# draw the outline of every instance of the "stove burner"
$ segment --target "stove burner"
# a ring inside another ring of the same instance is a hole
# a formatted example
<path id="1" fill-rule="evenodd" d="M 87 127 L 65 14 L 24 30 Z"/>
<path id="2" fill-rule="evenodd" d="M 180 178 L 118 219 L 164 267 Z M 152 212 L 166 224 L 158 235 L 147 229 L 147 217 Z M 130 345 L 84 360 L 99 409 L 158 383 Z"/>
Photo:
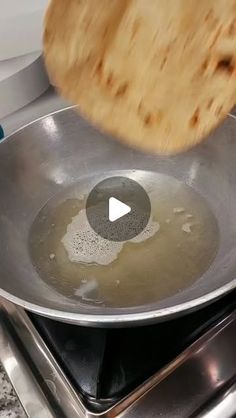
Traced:
<path id="1" fill-rule="evenodd" d="M 44 339 L 50 347 L 59 363 L 73 383 L 75 389 L 82 393 L 85 402 L 88 407 L 96 412 L 104 410 L 113 405 L 170 362 L 186 348 L 200 337 L 205 332 L 212 327 L 236 307 L 236 293 L 233 292 L 222 299 L 200 310 L 177 319 L 150 326 L 119 329 L 101 329 L 87 328 L 75 325 L 66 324 L 32 314 L 30 316 Z"/>

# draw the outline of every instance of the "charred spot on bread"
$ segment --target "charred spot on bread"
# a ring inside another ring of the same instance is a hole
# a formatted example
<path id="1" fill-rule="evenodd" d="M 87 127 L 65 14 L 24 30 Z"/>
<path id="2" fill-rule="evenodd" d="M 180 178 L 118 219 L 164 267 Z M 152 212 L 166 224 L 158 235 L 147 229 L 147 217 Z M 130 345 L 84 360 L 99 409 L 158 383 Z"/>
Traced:
<path id="1" fill-rule="evenodd" d="M 198 125 L 199 121 L 200 111 L 199 113 L 199 108 L 197 108 L 194 112 L 191 118 L 190 119 L 190 126 L 195 127 Z"/>
<path id="2" fill-rule="evenodd" d="M 232 56 L 226 56 L 222 58 L 217 62 L 216 68 L 216 72 L 218 72 L 225 73 L 230 75 L 234 72 L 235 68 L 234 62 Z"/>
<path id="3" fill-rule="evenodd" d="M 115 94 L 115 97 L 120 97 L 122 96 L 127 92 L 129 84 L 127 83 L 129 82 L 125 82 L 119 86 Z"/>

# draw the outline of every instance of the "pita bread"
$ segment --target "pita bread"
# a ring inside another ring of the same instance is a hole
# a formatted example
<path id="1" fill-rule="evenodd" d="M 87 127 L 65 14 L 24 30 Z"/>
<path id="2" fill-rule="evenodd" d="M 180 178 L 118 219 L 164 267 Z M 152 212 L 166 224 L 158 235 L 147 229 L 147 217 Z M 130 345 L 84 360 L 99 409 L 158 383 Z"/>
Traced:
<path id="1" fill-rule="evenodd" d="M 79 111 L 88 119 L 104 131 L 112 134 L 133 147 L 165 154 L 180 152 L 189 148 L 200 142 L 227 114 L 234 104 L 236 96 L 236 0 L 230 0 L 101 0 L 52 0 L 46 16 L 44 40 L 45 61 L 50 77 L 62 96 L 78 105 Z"/>

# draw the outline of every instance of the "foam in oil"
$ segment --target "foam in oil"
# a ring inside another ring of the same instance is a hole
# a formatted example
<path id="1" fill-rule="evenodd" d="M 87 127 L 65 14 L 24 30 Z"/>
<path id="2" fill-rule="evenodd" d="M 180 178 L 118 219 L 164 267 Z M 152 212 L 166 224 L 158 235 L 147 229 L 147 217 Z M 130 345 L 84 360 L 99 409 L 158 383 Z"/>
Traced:
<path id="1" fill-rule="evenodd" d="M 86 196 L 82 198 L 75 198 L 78 185 L 71 189 L 64 197 L 49 203 L 40 211 L 31 229 L 29 245 L 33 262 L 42 279 L 55 288 L 62 294 L 87 304 L 98 304 L 114 307 L 127 307 L 148 304 L 172 295 L 193 284 L 210 266 L 216 255 L 219 242 L 219 232 L 217 222 L 205 199 L 190 187 L 170 177 L 158 174 L 156 186 L 149 194 L 152 207 L 152 216 L 145 230 L 132 240 L 125 242 L 114 242 L 106 240 L 95 233 L 88 223 L 85 210 Z"/>

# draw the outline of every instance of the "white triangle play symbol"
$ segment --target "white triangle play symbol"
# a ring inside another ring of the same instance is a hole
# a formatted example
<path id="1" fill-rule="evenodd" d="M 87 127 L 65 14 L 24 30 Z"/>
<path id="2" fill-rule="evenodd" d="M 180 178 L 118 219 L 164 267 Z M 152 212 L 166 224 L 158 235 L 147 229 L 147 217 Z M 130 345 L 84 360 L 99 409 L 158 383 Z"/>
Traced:
<path id="1" fill-rule="evenodd" d="M 130 212 L 131 212 L 131 207 L 125 204 L 119 200 L 113 197 L 109 198 L 109 221 L 112 222 L 113 222 L 124 216 Z"/>

